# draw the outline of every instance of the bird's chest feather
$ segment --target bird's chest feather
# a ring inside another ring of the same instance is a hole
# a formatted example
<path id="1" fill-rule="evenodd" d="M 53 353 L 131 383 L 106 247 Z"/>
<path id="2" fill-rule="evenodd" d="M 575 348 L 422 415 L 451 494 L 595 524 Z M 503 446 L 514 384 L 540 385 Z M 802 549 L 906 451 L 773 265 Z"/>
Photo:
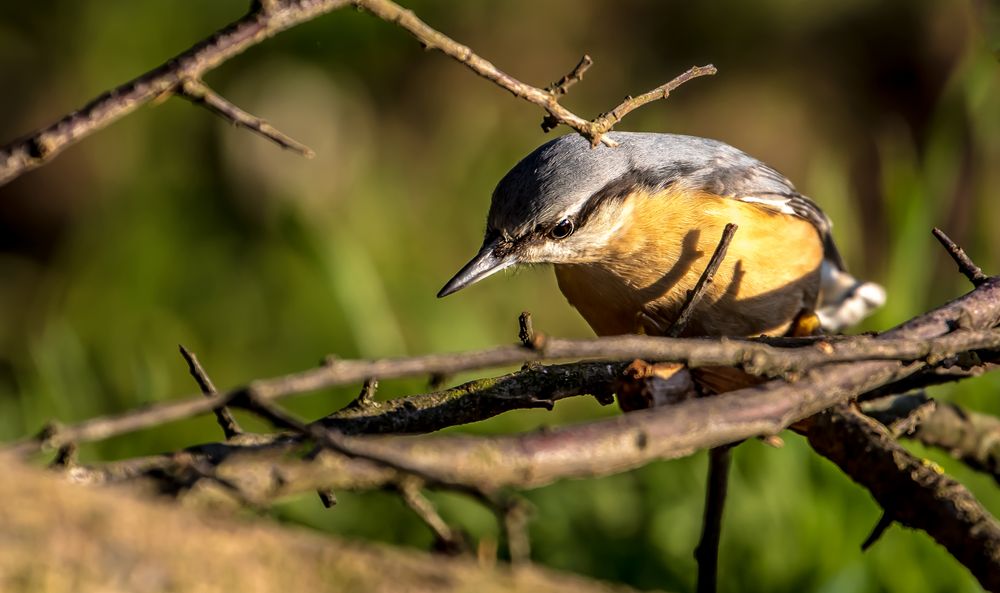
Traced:
<path id="1" fill-rule="evenodd" d="M 555 271 L 561 292 L 600 336 L 640 332 L 662 334 L 676 318 L 689 290 L 696 284 L 716 247 L 726 224 L 732 222 L 739 226 L 721 266 L 687 328 L 685 335 L 734 335 L 783 334 L 801 311 L 814 308 L 817 300 L 823 249 L 819 234 L 809 222 L 794 216 L 769 212 L 757 206 L 729 198 L 703 194 L 695 195 L 669 191 L 654 195 L 632 195 L 630 222 L 609 242 L 598 261 L 582 264 L 558 264 Z"/>

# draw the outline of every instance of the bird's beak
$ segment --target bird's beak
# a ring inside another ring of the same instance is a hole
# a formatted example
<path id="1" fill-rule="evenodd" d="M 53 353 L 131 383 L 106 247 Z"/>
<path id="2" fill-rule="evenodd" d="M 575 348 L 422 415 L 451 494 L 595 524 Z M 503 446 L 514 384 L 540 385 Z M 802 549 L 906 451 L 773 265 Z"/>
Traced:
<path id="1" fill-rule="evenodd" d="M 504 253 L 509 244 L 501 239 L 484 244 L 479 253 L 460 270 L 437 294 L 438 298 L 447 296 L 517 263 L 517 257 L 510 253 Z"/>

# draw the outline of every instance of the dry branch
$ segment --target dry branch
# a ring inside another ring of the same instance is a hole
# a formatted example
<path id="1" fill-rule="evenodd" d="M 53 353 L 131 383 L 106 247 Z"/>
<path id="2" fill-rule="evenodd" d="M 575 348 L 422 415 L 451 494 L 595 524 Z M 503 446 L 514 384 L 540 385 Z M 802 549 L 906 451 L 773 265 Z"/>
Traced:
<path id="1" fill-rule="evenodd" d="M 931 400 L 922 394 L 891 397 L 865 403 L 862 409 L 868 415 L 890 427 L 894 436 L 914 439 L 927 446 L 941 448 L 973 469 L 986 473 L 1000 484 L 1000 418 L 965 409 L 954 403 Z M 919 415 L 911 425 L 899 427 L 903 430 L 892 430 L 898 426 L 891 419 Z"/>
<path id="2" fill-rule="evenodd" d="M 869 490 L 891 519 L 910 527 L 925 530 L 973 573 L 985 589 L 1000 592 L 1000 526 L 964 486 L 914 456 L 897 444 L 885 428 L 845 404 L 818 416 L 809 434 L 809 442 L 817 452 L 834 462 L 853 479 Z M 880 520 L 880 525 L 885 525 L 887 520 Z"/>
<path id="3" fill-rule="evenodd" d="M 860 394 L 928 367 L 927 361 L 938 363 L 960 353 L 1000 347 L 1000 330 L 979 330 L 996 324 L 977 321 L 985 315 L 1000 316 L 996 305 L 985 302 L 1000 290 L 1000 279 L 992 277 L 964 300 L 915 319 L 905 326 L 918 328 L 917 336 L 895 330 L 879 337 L 861 336 L 829 342 L 817 342 L 807 348 L 779 348 L 758 341 L 731 339 L 678 339 L 641 336 L 624 336 L 583 340 L 546 339 L 539 349 L 512 346 L 455 354 L 436 354 L 408 358 L 376 360 L 332 360 L 320 368 L 275 378 L 255 381 L 244 387 L 210 397 L 194 396 L 180 401 L 160 404 L 116 416 L 96 418 L 71 426 L 53 428 L 36 438 L 13 445 L 15 450 L 24 455 L 45 446 L 56 447 L 67 442 L 89 442 L 205 413 L 252 393 L 255 398 L 270 400 L 339 385 L 356 383 L 375 376 L 385 379 L 465 371 L 535 361 L 580 358 L 604 358 L 612 360 L 642 359 L 685 363 L 690 366 L 736 366 L 757 375 L 797 377 L 820 368 L 840 369 L 843 363 L 867 361 L 868 368 L 886 371 L 866 378 L 861 373 L 856 379 Z M 959 325 L 959 317 L 970 329 L 950 331 Z M 779 421 L 770 435 L 784 428 Z M 771 388 L 785 384 L 781 382 L 766 384 Z M 905 362 L 915 362 L 902 372 Z"/>
<path id="4" fill-rule="evenodd" d="M 939 228 L 934 228 L 932 232 L 933 236 L 939 241 L 956 263 L 960 272 L 967 277 L 975 287 L 982 283 L 988 278 L 982 271 L 980 267 L 975 264 L 962 248 L 952 240 Z"/>
<path id="5" fill-rule="evenodd" d="M 695 556 L 698 566 L 697 593 L 714 593 L 717 589 L 718 555 L 721 536 L 722 519 L 728 487 L 728 476 L 731 463 L 732 447 L 722 446 L 709 450 L 709 468 L 701 537 L 695 551 Z"/>
<path id="6" fill-rule="evenodd" d="M 688 293 L 678 316 L 669 329 L 666 335 L 673 337 L 678 337 L 684 332 L 694 312 L 714 278 L 717 271 L 725 257 L 726 253 L 738 226 L 733 223 L 728 223 L 725 227 L 722 236 L 705 269 L 694 287 Z"/>
<path id="7" fill-rule="evenodd" d="M 675 457 L 757 435 L 777 433 L 789 424 L 872 388 L 904 378 L 925 366 L 925 362 L 867 361 L 840 363 L 809 371 L 796 382 L 773 381 L 766 384 L 718 396 L 687 401 L 669 408 L 638 411 L 628 415 L 577 426 L 523 435 L 484 438 L 459 436 L 411 438 L 393 437 L 348 439 L 354 449 L 379 455 L 404 456 L 432 472 L 445 471 L 455 480 L 481 484 L 493 488 L 504 486 L 537 487 L 558 479 L 606 475 L 641 465 L 654 459 Z M 892 335 L 918 340 L 934 332 L 947 331 L 960 317 L 982 326 L 994 325 L 1000 317 L 1000 280 L 993 278 L 969 294 L 911 322 L 894 331 Z M 359 473 L 338 469 L 337 475 L 328 474 L 308 478 L 321 482 L 328 479 L 332 488 L 353 488 L 363 482 L 365 487 L 386 483 L 387 475 L 355 466 Z M 114 467 L 104 476 L 133 475 L 146 467 L 164 462 L 152 459 Z M 199 450 L 207 456 L 238 457 L 238 448 L 213 445 Z M 272 455 L 273 449 L 260 449 L 255 445 L 244 451 L 243 461 L 253 458 L 255 454 Z M 540 370 L 525 370 L 526 375 Z"/>
<path id="8" fill-rule="evenodd" d="M 673 90 L 692 78 L 716 73 L 714 66 L 695 67 L 667 83 L 636 98 L 629 98 L 613 110 L 591 121 L 582 118 L 559 104 L 558 97 L 581 78 L 590 61 L 586 56 L 572 72 L 548 89 L 534 87 L 506 74 L 465 46 L 427 25 L 414 14 L 389 0 L 268 0 L 253 2 L 248 14 L 156 68 L 97 97 L 78 110 L 66 115 L 54 123 L 0 147 L 0 186 L 7 183 L 25 172 L 46 164 L 64 149 L 155 99 L 173 94 L 180 95 L 206 107 L 229 122 L 255 132 L 283 147 L 311 156 L 310 149 L 272 127 L 263 120 L 244 111 L 209 89 L 201 80 L 205 74 L 249 48 L 287 29 L 347 6 L 354 6 L 405 29 L 428 49 L 436 49 L 465 65 L 478 75 L 545 110 L 547 114 L 543 127 L 549 130 L 562 122 L 595 144 L 615 144 L 603 136 L 630 111 L 653 100 L 664 98 Z"/>
<path id="9" fill-rule="evenodd" d="M 307 158 L 312 158 L 316 155 L 313 150 L 276 129 L 266 121 L 243 110 L 213 91 L 204 83 L 195 79 L 186 79 L 175 90 L 176 94 L 189 100 L 194 104 L 202 106 L 236 126 L 244 128 L 259 134 L 283 148 L 291 150 Z"/>
<path id="10" fill-rule="evenodd" d="M 368 489 L 383 486 L 414 475 L 448 487 L 465 486 L 476 492 L 494 492 L 503 487 L 534 488 L 562 479 L 606 475 L 637 467 L 656 459 L 673 458 L 758 435 L 773 434 L 795 422 L 872 389 L 897 381 L 945 360 L 936 354 L 916 360 L 863 360 L 833 363 L 805 371 L 795 383 L 781 380 L 717 396 L 686 401 L 669 408 L 643 410 L 620 417 L 575 426 L 522 435 L 487 437 L 448 436 L 412 437 L 348 437 L 339 432 L 311 430 L 312 439 L 330 440 L 335 451 L 346 451 L 349 457 L 325 453 L 312 462 L 289 460 L 286 454 L 300 446 L 294 438 L 273 436 L 269 446 L 210 445 L 187 452 L 215 465 L 216 481 L 238 491 L 245 499 L 265 502 L 295 492 L 320 488 Z M 995 326 L 1000 320 L 1000 279 L 992 277 L 967 295 L 915 319 L 871 342 L 890 344 L 937 342 L 945 335 L 959 342 L 964 333 Z M 168 456 L 113 464 L 102 468 L 76 468 L 72 474 L 83 480 L 105 481 L 148 476 L 176 462 Z M 937 532 L 957 529 L 943 518 L 938 523 L 920 526 L 937 538 L 945 537 Z M 830 344 L 850 349 L 855 342 L 850 339 Z M 814 429 L 813 438 L 823 439 L 823 427 Z"/>
<path id="11" fill-rule="evenodd" d="M 188 365 L 189 371 L 206 397 L 211 397 L 217 394 L 217 390 L 194 353 L 186 349 L 183 345 L 179 345 L 179 350 Z M 217 421 L 224 434 L 226 439 L 231 439 L 243 433 L 242 429 L 227 407 L 223 406 L 214 410 Z"/>

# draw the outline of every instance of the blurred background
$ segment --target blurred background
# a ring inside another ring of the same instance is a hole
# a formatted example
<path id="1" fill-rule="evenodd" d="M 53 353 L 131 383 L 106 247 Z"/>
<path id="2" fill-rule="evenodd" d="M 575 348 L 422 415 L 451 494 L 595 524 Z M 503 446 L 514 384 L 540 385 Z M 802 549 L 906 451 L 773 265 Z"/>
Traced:
<path id="1" fill-rule="evenodd" d="M 436 53 L 425 53 L 406 33 L 367 15 L 346 9 L 282 34 L 212 71 L 206 81 L 224 95 L 316 150 L 317 158 L 306 161 L 179 99 L 148 107 L 69 149 L 54 162 L 0 189 L 0 441 L 35 433 L 49 418 L 71 422 L 196 393 L 176 345 L 194 349 L 220 388 L 311 367 L 325 355 L 376 357 L 479 348 L 514 341 L 517 313 L 530 309 L 540 330 L 561 336 L 589 337 L 590 331 L 558 293 L 551 271 L 542 267 L 491 279 L 443 301 L 434 293 L 479 247 L 492 186 L 518 159 L 552 136 L 539 131 L 542 113 Z M 597 62 L 564 102 L 583 117 L 595 115 L 698 64 L 714 63 L 720 71 L 630 115 L 618 129 L 688 133 L 728 141 L 776 167 L 822 205 L 835 221 L 835 236 L 853 272 L 886 285 L 890 302 L 861 329 L 886 329 L 969 289 L 929 232 L 941 226 L 989 272 L 1000 273 L 1000 75 L 1000 13 L 991 2 L 910 0 L 648 2 L 571 0 L 444 3 L 406 0 L 423 19 L 524 81 L 543 87 L 567 72 L 586 51 Z M 924 534 L 894 527 L 866 554 L 858 549 L 881 512 L 868 495 L 791 433 L 783 450 L 748 442 L 737 449 L 721 549 L 723 591 L 978 591 L 968 572 Z M 244 13 L 246 0 L 53 1 L 0 3 L 0 141 L 27 133 L 174 55 Z M 531 526 L 534 559 L 546 565 L 646 588 L 692 591 L 706 465 L 704 453 L 611 478 L 561 483 L 526 494 L 537 510 Z M 344 535 L 427 548 L 432 536 L 393 495 L 339 493 L 340 505 L 327 512 L 313 495 L 290 501 L 273 511 L 277 518 Z M 209 416 L 84 447 L 84 462 L 154 453 L 221 438 Z M 544 411 L 515 412 L 461 431 L 511 432 L 616 414 L 584 397 Z M 931 395 L 1000 414 L 1000 375 L 935 389 Z M 445 517 L 479 538 L 497 538 L 493 516 L 462 497 L 433 494 Z M 998 486 L 937 451 L 918 450 L 966 483 L 995 514 L 1000 513 Z M 357 393 L 353 387 L 298 397 L 288 405 L 310 419 L 339 408 Z M 384 382 L 379 398 L 425 390 L 421 381 Z"/>

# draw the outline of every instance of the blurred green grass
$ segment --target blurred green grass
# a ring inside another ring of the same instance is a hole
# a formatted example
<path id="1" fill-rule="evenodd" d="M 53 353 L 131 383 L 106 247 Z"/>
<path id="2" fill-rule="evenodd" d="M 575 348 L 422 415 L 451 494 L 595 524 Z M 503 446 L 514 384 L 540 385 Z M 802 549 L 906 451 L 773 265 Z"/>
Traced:
<path id="1" fill-rule="evenodd" d="M 0 190 L 0 441 L 31 434 L 52 417 L 69 423 L 195 392 L 175 346 L 181 342 L 197 353 L 220 388 L 306 368 L 325 356 L 387 356 L 483 347 L 514 340 L 518 312 L 530 310 L 547 333 L 587 337 L 589 330 L 558 294 L 551 272 L 543 267 L 498 277 L 440 302 L 435 291 L 478 247 L 491 188 L 516 160 L 544 141 L 537 108 L 518 102 L 439 55 L 423 53 L 404 33 L 364 15 L 345 10 L 281 35 L 218 69 L 207 80 L 221 92 L 317 150 L 317 159 L 306 161 L 177 100 L 143 110 L 67 151 L 60 159 Z M 853 270 L 888 287 L 889 303 L 861 329 L 885 329 L 968 290 L 929 233 L 935 224 L 950 232 L 987 271 L 1000 271 L 996 221 L 1000 220 L 1000 82 L 997 75 L 997 14 L 992 4 L 860 0 L 807 7 L 787 0 L 752 3 L 532 2 L 438 4 L 423 0 L 406 4 L 427 20 L 528 82 L 545 85 L 571 67 L 585 50 L 598 62 L 566 100 L 579 114 L 593 115 L 698 63 L 716 62 L 720 75 L 691 83 L 666 101 L 635 112 L 620 129 L 682 132 L 723 139 L 778 167 L 830 212 L 841 249 Z M 978 590 L 968 573 L 923 534 L 894 527 L 866 554 L 857 549 L 880 514 L 868 495 L 791 434 L 784 450 L 749 442 L 737 450 L 722 545 L 723 589 L 732 591 L 871 590 L 918 592 Z M 106 2 L 0 6 L 0 83 L 19 92 L 0 94 L 0 133 L 11 139 L 154 65 L 239 15 L 246 3 Z M 531 528 L 536 561 L 642 587 L 691 591 L 706 460 L 701 454 L 611 478 L 558 484 L 526 494 L 538 510 Z M 292 500 L 274 509 L 277 518 L 343 534 L 425 547 L 431 536 L 392 495 L 339 493 L 340 506 L 325 511 L 313 496 Z M 178 448 L 218 438 L 218 428 L 206 417 L 86 446 L 84 460 L 111 459 Z M 457 430 L 505 433 L 616 414 L 587 398 L 559 403 L 555 412 L 521 411 Z M 933 395 L 999 415 L 1000 376 L 989 376 L 935 389 Z M 492 516 L 459 496 L 434 494 L 445 516 L 477 537 L 498 537 Z M 914 448 L 966 483 L 994 513 L 1000 512 L 997 486 L 938 452 Z M 348 387 L 296 398 L 289 406 L 312 418 L 345 404 L 357 390 Z M 425 388 L 417 380 L 385 382 L 378 397 L 405 395 Z"/>

